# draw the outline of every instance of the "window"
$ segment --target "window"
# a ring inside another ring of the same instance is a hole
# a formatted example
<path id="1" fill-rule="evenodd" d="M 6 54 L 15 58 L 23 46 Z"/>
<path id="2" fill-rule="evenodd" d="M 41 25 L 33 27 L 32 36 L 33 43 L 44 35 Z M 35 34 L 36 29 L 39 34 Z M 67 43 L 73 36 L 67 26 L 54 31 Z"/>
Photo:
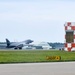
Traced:
<path id="1" fill-rule="evenodd" d="M 74 39 L 73 32 L 66 32 L 66 42 L 69 43 L 74 42 L 73 39 Z"/>

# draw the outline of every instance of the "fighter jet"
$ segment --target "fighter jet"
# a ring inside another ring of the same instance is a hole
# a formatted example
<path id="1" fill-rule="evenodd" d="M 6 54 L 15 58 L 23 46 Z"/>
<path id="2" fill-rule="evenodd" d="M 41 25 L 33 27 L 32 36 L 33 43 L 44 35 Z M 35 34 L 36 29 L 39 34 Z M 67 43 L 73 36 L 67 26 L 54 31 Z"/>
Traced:
<path id="1" fill-rule="evenodd" d="M 29 39 L 21 42 L 10 42 L 6 37 L 6 44 L 7 44 L 6 48 L 11 48 L 18 49 L 22 49 L 22 47 L 26 46 L 33 42 L 34 41 Z"/>

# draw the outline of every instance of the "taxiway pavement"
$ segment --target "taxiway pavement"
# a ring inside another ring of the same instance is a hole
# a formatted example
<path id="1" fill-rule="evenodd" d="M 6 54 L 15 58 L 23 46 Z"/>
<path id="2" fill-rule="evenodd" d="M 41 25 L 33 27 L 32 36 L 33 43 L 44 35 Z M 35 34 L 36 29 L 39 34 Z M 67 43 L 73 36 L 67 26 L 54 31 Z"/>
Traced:
<path id="1" fill-rule="evenodd" d="M 0 64 L 0 75 L 75 75 L 75 62 L 52 62 L 50 63 L 29 63 L 15 64 Z"/>

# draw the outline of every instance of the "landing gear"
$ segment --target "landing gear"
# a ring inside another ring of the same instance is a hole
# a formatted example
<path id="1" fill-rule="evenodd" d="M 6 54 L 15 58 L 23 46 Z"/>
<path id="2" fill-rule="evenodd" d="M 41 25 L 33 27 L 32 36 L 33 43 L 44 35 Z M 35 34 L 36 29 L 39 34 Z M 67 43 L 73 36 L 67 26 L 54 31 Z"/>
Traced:
<path id="1" fill-rule="evenodd" d="M 22 49 L 22 47 L 19 47 L 19 49 Z"/>
<path id="2" fill-rule="evenodd" d="M 22 47 L 16 48 L 18 47 L 13 48 L 16 50 L 17 49 L 22 49 Z"/>
<path id="3" fill-rule="evenodd" d="M 14 49 L 19 49 L 15 47 Z"/>

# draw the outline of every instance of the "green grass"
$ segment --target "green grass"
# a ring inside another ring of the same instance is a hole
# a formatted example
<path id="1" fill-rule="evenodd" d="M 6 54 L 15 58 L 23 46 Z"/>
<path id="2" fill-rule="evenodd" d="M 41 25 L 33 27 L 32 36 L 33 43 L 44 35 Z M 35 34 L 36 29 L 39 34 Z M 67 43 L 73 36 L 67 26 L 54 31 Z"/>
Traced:
<path id="1" fill-rule="evenodd" d="M 61 51 L 47 50 L 0 50 L 0 63 L 23 63 L 36 62 L 47 62 L 60 61 L 75 61 L 75 52 L 69 52 Z M 61 60 L 48 60 L 47 61 L 46 56 L 61 56 Z"/>

